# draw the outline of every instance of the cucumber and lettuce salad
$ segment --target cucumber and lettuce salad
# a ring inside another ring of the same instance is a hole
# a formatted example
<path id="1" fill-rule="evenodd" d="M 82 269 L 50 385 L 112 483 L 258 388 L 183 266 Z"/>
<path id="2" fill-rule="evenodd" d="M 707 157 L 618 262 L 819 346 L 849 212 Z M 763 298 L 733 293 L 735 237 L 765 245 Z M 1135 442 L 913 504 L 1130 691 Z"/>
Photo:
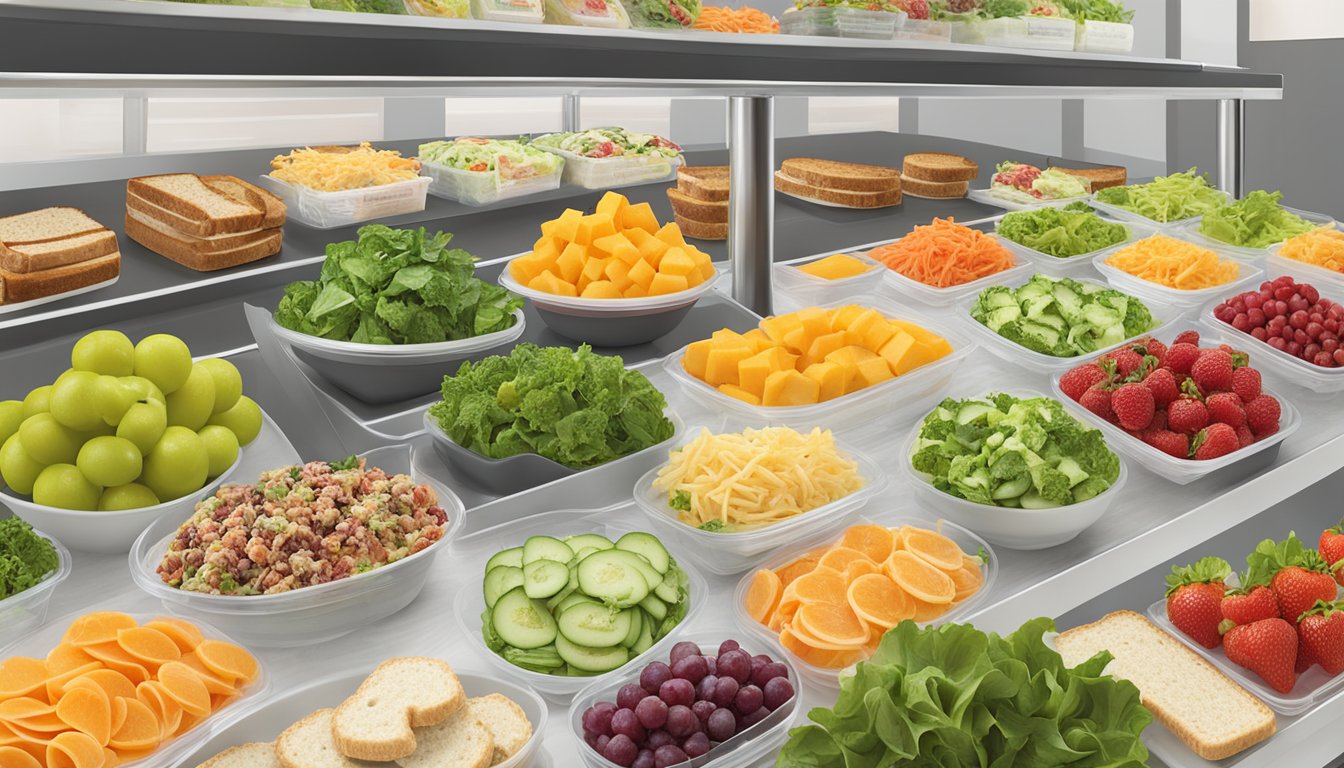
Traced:
<path id="1" fill-rule="evenodd" d="M 437 141 L 419 145 L 418 158 L 425 162 L 465 171 L 480 172 L 497 172 L 501 179 L 514 180 L 554 174 L 564 165 L 563 157 L 533 147 L 521 141 L 474 138 L 459 138 L 452 141 Z"/>
<path id="2" fill-rule="evenodd" d="M 591 129 L 578 132 L 567 132 L 548 134 L 536 138 L 531 142 L 533 146 L 563 150 L 584 157 L 598 159 L 631 156 L 649 156 L 667 158 L 675 158 L 681 155 L 681 147 L 666 138 L 653 134 L 640 133 L 617 127 Z"/>
<path id="3" fill-rule="evenodd" d="M 1194 167 L 1187 171 L 1159 177 L 1148 183 L 1105 188 L 1096 193 L 1096 201 L 1131 211 L 1154 221 L 1165 223 L 1204 215 L 1225 204 L 1227 199 L 1223 193 L 1210 185 L 1206 177 L 1199 174 Z"/>
<path id="4" fill-rule="evenodd" d="M 1235 246 L 1251 248 L 1264 248 L 1313 229 L 1319 226 L 1288 211 L 1280 205 L 1282 193 L 1257 190 L 1249 193 L 1242 199 L 1219 207 L 1203 215 L 1200 222 L 1199 232 L 1208 238 Z"/>
<path id="5" fill-rule="evenodd" d="M 970 313 L 974 319 L 1009 341 L 1041 354 L 1063 358 L 1085 355 L 1114 345 L 1154 329 L 1156 323 L 1148 307 L 1136 298 L 1111 288 L 1066 278 L 1052 278 L 1038 273 L 1021 287 L 993 286 L 981 291 Z"/>
<path id="6" fill-rule="evenodd" d="M 1123 224 L 1104 220 L 1083 202 L 1074 202 L 1062 208 L 1046 207 L 1006 214 L 996 226 L 996 233 L 1021 245 L 1057 258 L 1069 258 L 1094 252 L 1122 242 L 1130 235 L 1129 228 Z"/>
<path id="7" fill-rule="evenodd" d="M 843 678 L 834 708 L 813 708 L 808 717 L 815 723 L 793 729 L 775 764 L 777 768 L 865 767 L 996 768 L 1003 766 L 1067 768 L 1142 768 L 1150 758 L 1140 735 L 1153 719 L 1134 684 L 1104 674 L 1112 655 L 1105 651 L 1070 669 L 1044 638 L 1056 628 L 1050 619 L 1038 617 L 1004 638 L 960 623 L 922 629 L 908 619 L 884 635 L 874 656 Z"/>

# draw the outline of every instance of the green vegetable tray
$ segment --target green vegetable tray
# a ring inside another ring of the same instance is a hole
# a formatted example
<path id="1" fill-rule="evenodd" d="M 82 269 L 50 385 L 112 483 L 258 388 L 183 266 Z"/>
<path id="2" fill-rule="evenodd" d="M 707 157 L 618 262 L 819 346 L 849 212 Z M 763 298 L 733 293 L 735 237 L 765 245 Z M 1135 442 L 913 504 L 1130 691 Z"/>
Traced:
<path id="1" fill-rule="evenodd" d="M 72 555 L 57 539 L 33 528 L 32 533 L 50 542 L 56 552 L 58 563 L 57 567 L 45 575 L 39 582 L 7 598 L 0 599 L 0 648 L 26 635 L 45 621 L 51 599 L 58 586 L 67 579 L 73 569 Z"/>
<path id="2" fill-rule="evenodd" d="M 1265 248 L 1255 248 L 1231 244 L 1205 235 L 1200 229 L 1204 217 L 1195 217 L 1185 222 L 1179 229 L 1181 236 L 1207 247 L 1219 249 L 1231 256 L 1246 260 L 1259 260 L 1267 257 L 1268 249 L 1284 242 L 1281 241 Z M 1285 211 L 1323 228 L 1335 228 L 1336 222 L 1334 218 L 1328 215 L 1315 213 L 1284 206 L 1279 206 Z"/>
<path id="3" fill-rule="evenodd" d="M 1099 217 L 1104 221 L 1125 226 L 1129 233 L 1128 237 L 1117 243 L 1067 257 L 1059 257 L 1040 251 L 1018 242 L 996 231 L 1004 216 L 994 218 L 996 233 L 1007 248 L 1031 262 L 1042 272 L 1054 276 L 1065 276 L 1077 279 L 1092 278 L 1097 274 L 1092 263 L 1093 257 L 1102 251 L 1115 247 L 1122 247 L 1157 232 L 1152 227 L 1132 221 Z"/>

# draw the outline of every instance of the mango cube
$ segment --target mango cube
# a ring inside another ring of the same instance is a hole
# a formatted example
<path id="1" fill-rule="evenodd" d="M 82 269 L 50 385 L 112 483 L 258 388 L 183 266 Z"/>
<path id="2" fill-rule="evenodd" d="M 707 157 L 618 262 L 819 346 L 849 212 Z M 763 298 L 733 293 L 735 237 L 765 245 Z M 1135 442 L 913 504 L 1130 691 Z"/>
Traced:
<path id="1" fill-rule="evenodd" d="M 706 339 L 688 344 L 682 360 L 683 369 L 698 379 L 705 379 L 708 356 L 713 346 L 712 340 Z"/>
<path id="2" fill-rule="evenodd" d="M 630 267 L 623 261 L 618 258 L 611 258 L 606 263 L 604 269 L 604 277 L 615 285 L 620 291 L 624 291 L 629 285 L 633 284 L 628 275 Z"/>
<path id="3" fill-rule="evenodd" d="M 696 265 L 690 256 L 682 249 L 678 247 L 671 247 L 664 255 L 659 264 L 659 272 L 686 277 L 697 272 Z"/>
<path id="4" fill-rule="evenodd" d="M 607 191 L 596 205 L 595 210 L 598 213 L 605 213 L 610 214 L 615 222 L 620 222 L 619 214 L 622 210 L 629 205 L 629 201 L 625 196 L 613 191 Z"/>
<path id="5" fill-rule="evenodd" d="M 846 333 L 841 331 L 824 334 L 813 339 L 804 357 L 804 368 L 810 364 L 824 361 L 830 353 L 846 346 Z"/>
<path id="6" fill-rule="evenodd" d="M 847 372 L 840 365 L 830 362 L 818 362 L 808 366 L 803 372 L 805 376 L 818 382 L 819 388 L 819 402 L 823 402 L 845 395 L 848 382 Z"/>
<path id="7" fill-rule="evenodd" d="M 915 367 L 912 360 L 906 359 L 916 343 L 915 337 L 901 330 L 882 346 L 879 353 L 887 362 L 894 375 L 901 375 Z"/>
<path id="8" fill-rule="evenodd" d="M 610 299 L 623 297 L 621 292 L 612 282 L 604 280 L 594 280 L 587 285 L 579 295 L 583 298 Z"/>
<path id="9" fill-rule="evenodd" d="M 674 222 L 670 222 L 665 224 L 656 232 L 655 237 L 669 246 L 686 247 L 687 245 L 678 225 Z"/>
<path id="10" fill-rule="evenodd" d="M 646 261 L 641 260 L 629 269 L 627 275 L 630 280 L 644 291 L 646 296 L 654 278 L 657 274 L 656 270 Z"/>
<path id="11" fill-rule="evenodd" d="M 869 387 L 895 377 L 885 357 L 875 356 L 857 363 L 858 377 L 863 387 Z"/>
<path id="12" fill-rule="evenodd" d="M 577 283 L 587 259 L 587 247 L 577 243 L 572 243 L 565 248 L 557 262 L 560 278 L 570 283 Z"/>
<path id="13" fill-rule="evenodd" d="M 706 371 L 704 379 L 709 385 L 717 387 L 723 384 L 740 385 L 739 364 L 755 353 L 751 347 L 741 347 L 712 347 L 706 359 Z"/>
<path id="14" fill-rule="evenodd" d="M 834 331 L 848 330 L 853 324 L 856 318 L 866 311 L 871 311 L 861 305 L 849 304 L 831 310 L 831 319 L 830 328 Z"/>
<path id="15" fill-rule="evenodd" d="M 581 272 L 581 276 L 586 278 L 590 281 L 595 281 L 603 279 L 605 266 L 608 260 L 603 258 L 590 257 L 585 263 Z"/>
<path id="16" fill-rule="evenodd" d="M 761 405 L 761 399 L 755 394 L 745 390 L 740 387 L 729 384 L 719 385 L 718 390 L 722 393 L 751 405 L 757 406 Z"/>
<path id="17" fill-rule="evenodd" d="M 864 309 L 848 324 L 846 332 L 849 343 L 861 346 L 875 352 L 881 349 L 884 344 L 896 334 L 898 329 L 879 313 L 870 309 Z"/>
<path id="18" fill-rule="evenodd" d="M 551 232 L 551 236 L 566 242 L 574 242 L 577 236 L 580 221 L 583 217 L 583 212 L 575 209 L 566 209 L 555 221 Z"/>
<path id="19" fill-rule="evenodd" d="M 786 370 L 795 370 L 796 358 L 778 346 L 758 352 L 739 363 L 739 385 L 744 389 L 758 396 L 763 395 L 766 378 L 774 372 Z"/>
<path id="20" fill-rule="evenodd" d="M 659 229 L 657 218 L 648 202 L 629 205 L 620 211 L 620 217 L 621 227 L 626 230 L 640 229 L 653 236 Z"/>
<path id="21" fill-rule="evenodd" d="M 614 256 L 617 250 L 623 245 L 629 245 L 629 242 L 623 234 L 618 233 L 596 238 L 591 244 L 590 251 L 598 254 L 602 254 L 607 258 Z"/>
<path id="22" fill-rule="evenodd" d="M 669 248 L 668 244 L 656 238 L 649 238 L 637 246 L 642 259 L 649 262 L 655 269 L 659 264 L 663 256 Z"/>
<path id="23" fill-rule="evenodd" d="M 687 280 L 684 276 L 673 275 L 663 272 L 657 272 L 648 287 L 649 295 L 665 295 L 688 290 L 689 286 Z"/>
<path id="24" fill-rule="evenodd" d="M 764 406 L 792 406 L 818 403 L 820 388 L 818 382 L 794 370 L 775 371 L 767 377 L 761 401 Z"/>
<path id="25" fill-rule="evenodd" d="M 633 283 L 623 291 L 624 298 L 642 298 L 647 296 L 647 291 L 644 287 Z"/>

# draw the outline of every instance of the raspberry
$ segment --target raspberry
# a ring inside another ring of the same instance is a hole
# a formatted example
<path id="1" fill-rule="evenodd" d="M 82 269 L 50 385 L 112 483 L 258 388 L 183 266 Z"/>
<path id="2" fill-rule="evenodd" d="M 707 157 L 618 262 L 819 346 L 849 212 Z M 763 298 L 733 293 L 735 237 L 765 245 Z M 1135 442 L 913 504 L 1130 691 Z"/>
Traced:
<path id="1" fill-rule="evenodd" d="M 1132 382 L 1123 385 L 1111 394 L 1111 406 L 1120 425 L 1125 429 L 1134 431 L 1146 429 L 1153 419 L 1155 407 L 1152 392 L 1141 382 Z"/>
<path id="2" fill-rule="evenodd" d="M 1148 375 L 1143 381 L 1152 393 L 1155 405 L 1159 409 L 1163 409 L 1179 396 L 1179 388 L 1175 377 L 1169 369 L 1159 368 Z"/>
<path id="3" fill-rule="evenodd" d="M 1240 446 L 1235 429 L 1225 424 L 1213 424 L 1198 433 L 1192 442 L 1193 450 L 1193 458 L 1197 460 L 1207 460 L 1217 458 L 1231 453 L 1237 450 Z"/>
<path id="4" fill-rule="evenodd" d="M 1241 399 L 1235 393 L 1227 392 L 1219 392 L 1208 397 L 1205 404 L 1208 411 L 1210 420 L 1215 423 L 1223 423 L 1236 428 L 1242 426 L 1246 423 L 1246 416 Z"/>
<path id="5" fill-rule="evenodd" d="M 1234 369 L 1232 383 L 1232 391 L 1236 393 L 1243 403 L 1249 403 L 1261 394 L 1262 389 L 1261 376 L 1260 372 L 1253 368 L 1246 366 Z"/>
<path id="6" fill-rule="evenodd" d="M 1208 425 L 1209 419 L 1209 413 L 1204 403 L 1195 398 L 1183 397 L 1172 402 L 1168 407 L 1167 411 L 1168 425 L 1170 430 L 1186 434 L 1194 434 Z"/>
<path id="7" fill-rule="evenodd" d="M 1080 404 L 1090 412 L 1110 422 L 1115 423 L 1117 418 L 1112 406 L 1111 392 L 1107 390 L 1103 384 L 1097 384 L 1088 389 L 1079 400 Z"/>
<path id="8" fill-rule="evenodd" d="M 1206 393 L 1229 391 L 1232 387 L 1232 379 L 1234 368 L 1233 356 L 1227 351 L 1220 349 L 1209 349 L 1203 351 L 1191 367 L 1190 373 L 1196 384 Z"/>
<path id="9" fill-rule="evenodd" d="M 1269 395 L 1262 394 L 1246 405 L 1246 419 L 1247 425 L 1256 437 L 1263 437 L 1278 431 L 1281 410 L 1281 406 L 1275 398 Z"/>
<path id="10" fill-rule="evenodd" d="M 1183 343 L 1192 345 L 1198 347 L 1200 339 L 1199 333 L 1194 330 L 1187 330 L 1177 335 L 1173 341 L 1173 345 Z"/>
<path id="11" fill-rule="evenodd" d="M 1164 366 L 1179 376 L 1187 375 L 1201 354 L 1197 346 L 1184 343 L 1177 343 L 1168 348 Z"/>
<path id="12" fill-rule="evenodd" d="M 1150 429 L 1144 433 L 1144 442 L 1153 447 L 1173 457 L 1184 459 L 1189 458 L 1189 441 L 1187 436 L 1164 429 Z"/>
<path id="13" fill-rule="evenodd" d="M 1072 368 L 1062 376 L 1059 382 L 1060 389 L 1070 398 L 1075 401 L 1079 401 L 1085 392 L 1094 385 L 1101 382 L 1108 382 L 1110 377 L 1103 369 L 1094 363 L 1089 363 Z"/>

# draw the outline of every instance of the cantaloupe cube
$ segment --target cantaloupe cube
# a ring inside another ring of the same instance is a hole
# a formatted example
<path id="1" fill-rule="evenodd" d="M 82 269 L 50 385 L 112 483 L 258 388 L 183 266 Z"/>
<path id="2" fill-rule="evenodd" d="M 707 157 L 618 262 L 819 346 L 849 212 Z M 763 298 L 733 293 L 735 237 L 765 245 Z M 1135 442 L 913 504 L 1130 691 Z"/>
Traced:
<path id="1" fill-rule="evenodd" d="M 685 247 L 687 244 L 680 230 L 679 226 L 674 222 L 669 222 L 661 227 L 656 233 L 657 238 L 670 246 Z"/>
<path id="2" fill-rule="evenodd" d="M 657 232 L 659 228 L 656 216 L 648 202 L 628 206 L 621 211 L 620 218 L 621 228 L 625 230 L 634 229 L 640 229 L 651 235 Z"/>
<path id="3" fill-rule="evenodd" d="M 857 365 L 859 379 L 863 387 L 872 386 L 895 377 L 885 357 L 875 356 L 872 358 L 860 361 Z"/>
<path id="4" fill-rule="evenodd" d="M 638 245 L 640 256 L 652 266 L 656 269 L 663 256 L 669 248 L 668 244 L 656 238 L 649 238 L 642 243 Z"/>
<path id="5" fill-rule="evenodd" d="M 808 335 L 807 329 L 800 325 L 786 333 L 781 343 L 789 352 L 802 356 L 809 349 L 812 341 L 812 337 Z"/>
<path id="6" fill-rule="evenodd" d="M 544 238 L 553 238 L 558 224 L 558 219 L 544 222 L 540 225 L 540 230 Z"/>
<path id="7" fill-rule="evenodd" d="M 715 387 L 725 384 L 739 385 L 739 364 L 754 353 L 751 348 L 743 346 L 724 347 L 720 346 L 713 346 L 707 356 L 705 382 Z"/>
<path id="8" fill-rule="evenodd" d="M 757 352 L 739 363 L 739 384 L 742 388 L 759 396 L 763 394 L 766 378 L 772 373 L 783 370 L 796 370 L 796 357 L 788 353 L 781 347 L 774 346 L 768 349 Z"/>
<path id="9" fill-rule="evenodd" d="M 630 245 L 629 241 L 621 233 L 618 233 L 597 238 L 593 241 L 590 247 L 590 251 L 602 254 L 606 257 L 613 257 L 618 249 L 623 245 Z"/>
<path id="10" fill-rule="evenodd" d="M 722 328 L 711 333 L 711 339 L 716 346 L 727 347 L 738 347 L 747 348 L 755 350 L 756 346 L 755 342 L 745 334 L 740 333 L 728 328 Z"/>
<path id="11" fill-rule="evenodd" d="M 593 281 L 585 275 L 581 274 L 575 284 L 575 288 L 580 296 L 588 285 Z"/>
<path id="12" fill-rule="evenodd" d="M 616 245 L 611 254 L 613 258 L 618 259 L 630 267 L 642 258 L 640 251 L 635 245 L 627 240 L 625 243 Z M 643 231 L 641 230 L 632 230 L 635 231 Z"/>
<path id="13" fill-rule="evenodd" d="M 650 286 L 657 272 L 647 261 L 641 260 L 631 267 L 628 271 L 627 275 L 632 282 L 639 286 L 645 293 L 641 295 L 647 295 Z"/>
<path id="14" fill-rule="evenodd" d="M 584 217 L 579 226 L 579 238 L 583 237 L 586 225 L 589 239 L 586 243 L 591 243 L 598 239 L 615 234 L 617 230 L 612 215 L 608 213 L 594 213 Z"/>
<path id="15" fill-rule="evenodd" d="M 647 240 L 655 239 L 653 233 L 640 228 L 626 228 L 620 233 L 624 236 L 633 244 L 637 247 L 642 246 Z"/>
<path id="16" fill-rule="evenodd" d="M 849 345 L 833 352 L 826 356 L 825 362 L 832 362 L 841 366 L 846 372 L 847 379 L 846 392 L 851 392 L 866 386 L 859 375 L 859 364 L 866 361 L 882 358 L 865 348 L 854 345 Z"/>
<path id="17" fill-rule="evenodd" d="M 567 282 L 576 284 L 588 259 L 587 247 L 577 243 L 572 243 L 567 246 L 558 259 L 556 265 L 559 271 L 559 276 Z"/>
<path id="18" fill-rule="evenodd" d="M 762 406 L 792 406 L 818 403 L 820 388 L 818 382 L 794 370 L 775 371 L 767 377 L 762 398 Z"/>
<path id="19" fill-rule="evenodd" d="M 580 294 L 581 298 L 607 299 L 622 298 L 623 294 L 612 282 L 605 280 L 595 280 L 588 284 Z"/>
<path id="20" fill-rule="evenodd" d="M 826 280 L 837 280 L 855 276 L 867 272 L 874 267 L 846 254 L 835 254 L 799 267 L 798 271 Z"/>
<path id="21" fill-rule="evenodd" d="M 919 341 L 931 340 L 943 338 L 917 324 L 904 320 L 893 318 L 889 318 L 889 322 L 913 336 Z"/>
<path id="22" fill-rule="evenodd" d="M 642 298 L 647 296 L 647 289 L 637 284 L 633 283 L 625 289 L 623 293 L 625 298 Z"/>
<path id="23" fill-rule="evenodd" d="M 830 318 L 825 310 L 815 307 L 807 307 L 795 313 L 798 317 L 809 338 L 814 338 L 831 332 Z"/>
<path id="24" fill-rule="evenodd" d="M 673 275 L 658 271 L 653 278 L 648 288 L 649 295 L 665 295 L 688 290 L 688 283 L 684 276 Z"/>
<path id="25" fill-rule="evenodd" d="M 552 262 L 559 257 L 567 243 L 554 238 L 543 238 L 534 247 L 532 253 L 540 259 L 548 259 Z"/>
<path id="26" fill-rule="evenodd" d="M 542 292 L 564 296 L 577 296 L 577 290 L 573 284 L 564 280 L 553 273 L 548 271 L 543 273 L 532 280 L 528 287 Z"/>
<path id="27" fill-rule="evenodd" d="M 708 355 L 713 347 L 713 342 L 709 339 L 704 339 L 688 345 L 683 355 L 682 364 L 687 373 L 701 380 L 705 378 Z"/>
<path id="28" fill-rule="evenodd" d="M 698 270 L 694 270 L 685 276 L 689 287 L 694 287 L 703 283 L 704 279 L 700 274 Z"/>
<path id="29" fill-rule="evenodd" d="M 604 277 L 615 285 L 622 293 L 629 285 L 633 284 L 628 276 L 629 266 L 618 258 L 612 258 L 607 260 L 604 269 Z"/>
<path id="30" fill-rule="evenodd" d="M 771 340 L 777 343 L 783 343 L 785 336 L 790 332 L 801 327 L 801 322 L 793 313 L 783 315 L 769 316 L 760 321 L 759 327 Z"/>
<path id="31" fill-rule="evenodd" d="M 758 351 L 762 351 L 776 346 L 760 328 L 754 328 L 743 334 L 743 338 L 750 340 Z"/>
<path id="32" fill-rule="evenodd" d="M 602 280 L 604 276 L 604 272 L 608 259 L 597 257 L 590 255 L 582 270 L 582 276 L 587 277 L 589 281 L 595 281 Z"/>
<path id="33" fill-rule="evenodd" d="M 759 396 L 740 387 L 729 384 L 725 384 L 718 387 L 719 391 L 729 396 L 747 403 L 751 405 L 762 405 Z"/>
<path id="34" fill-rule="evenodd" d="M 886 360 L 894 375 L 901 375 L 915 367 L 916 363 L 906 359 L 917 342 L 913 336 L 903 331 L 898 331 L 879 349 L 879 354 Z"/>
<path id="35" fill-rule="evenodd" d="M 575 209 L 566 209 L 553 223 L 554 225 L 550 234 L 554 237 L 566 242 L 575 242 L 580 222 L 583 217 L 582 211 Z"/>
<path id="36" fill-rule="evenodd" d="M 897 333 L 898 329 L 890 323 L 879 313 L 870 309 L 865 309 L 850 322 L 846 331 L 849 343 L 864 347 L 875 352 L 879 351 L 883 345 Z"/>
<path id="37" fill-rule="evenodd" d="M 831 326 L 832 331 L 848 330 L 855 319 L 868 308 L 855 304 L 849 304 L 830 310 Z"/>
<path id="38" fill-rule="evenodd" d="M 697 251 L 697 255 L 693 256 L 697 264 L 697 268 L 702 280 L 709 280 L 715 277 L 716 271 L 711 259 L 708 255 Z"/>
<path id="39" fill-rule="evenodd" d="M 509 263 L 510 275 L 523 286 L 529 284 L 533 278 L 542 273 L 553 268 L 556 264 L 556 259 L 552 257 L 548 258 L 540 254 L 530 253 L 516 258 Z"/>
<path id="40" fill-rule="evenodd" d="M 664 254 L 658 266 L 659 272 L 686 277 L 696 272 L 696 267 L 690 256 L 682 249 L 678 247 L 672 247 Z"/>
<path id="41" fill-rule="evenodd" d="M 951 352 L 951 348 L 944 339 L 939 338 L 937 342 L 927 342 L 916 340 L 914 344 L 904 357 L 902 369 L 894 372 L 900 375 L 940 359 Z"/>
<path id="42" fill-rule="evenodd" d="M 810 365 L 803 371 L 804 375 L 818 382 L 819 388 L 818 402 L 823 402 L 845 395 L 848 381 L 848 376 L 844 368 L 836 363 L 823 361 Z"/>
<path id="43" fill-rule="evenodd" d="M 622 210 L 629 205 L 629 201 L 625 196 L 613 191 L 607 191 L 596 205 L 595 210 L 598 213 L 606 213 L 611 214 L 615 223 L 620 221 L 619 215 Z"/>

